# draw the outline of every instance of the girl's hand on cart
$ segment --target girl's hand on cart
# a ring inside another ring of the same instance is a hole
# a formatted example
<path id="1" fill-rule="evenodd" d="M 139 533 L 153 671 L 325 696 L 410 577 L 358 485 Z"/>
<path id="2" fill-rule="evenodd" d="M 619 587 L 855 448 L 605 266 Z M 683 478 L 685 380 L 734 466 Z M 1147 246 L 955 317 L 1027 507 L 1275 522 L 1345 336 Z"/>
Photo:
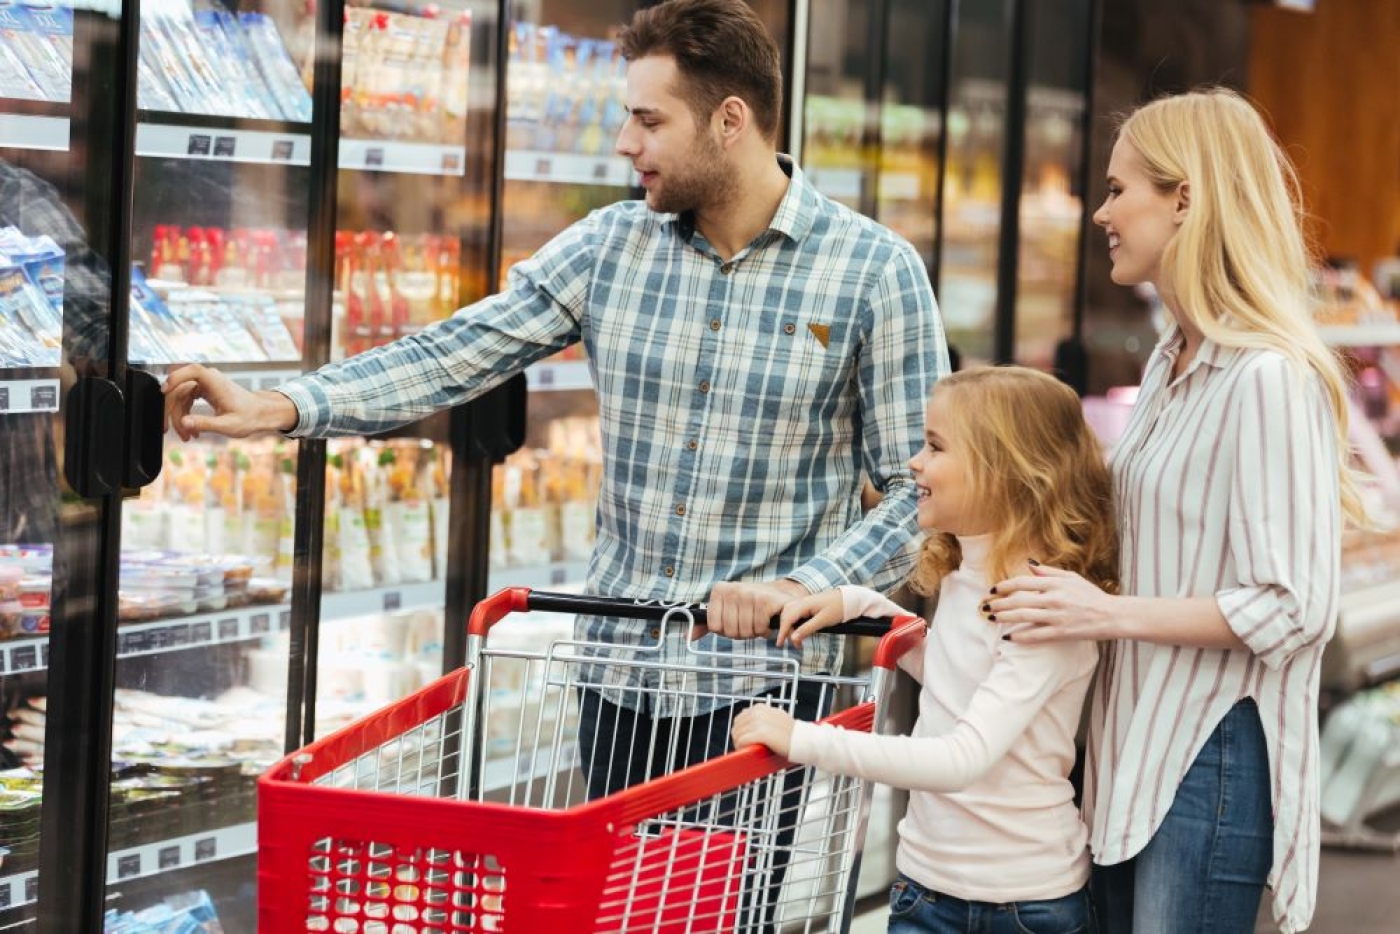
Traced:
<path id="1" fill-rule="evenodd" d="M 800 646 L 807 636 L 844 621 L 844 599 L 839 589 L 806 596 L 788 603 L 782 610 L 776 644 L 782 647 L 790 638 L 793 646 Z"/>
<path id="2" fill-rule="evenodd" d="M 807 595 L 806 589 L 790 579 L 768 582 L 721 582 L 714 585 L 707 606 L 707 626 L 709 631 L 733 639 L 767 638 L 771 628 L 771 621 L 790 600 Z M 704 630 L 697 630 L 695 637 L 703 635 Z"/>
<path id="3" fill-rule="evenodd" d="M 777 708 L 762 704 L 755 704 L 740 712 L 734 722 L 731 733 L 733 744 L 736 749 L 755 744 L 761 744 L 786 759 L 790 751 L 795 719 L 791 715 Z"/>

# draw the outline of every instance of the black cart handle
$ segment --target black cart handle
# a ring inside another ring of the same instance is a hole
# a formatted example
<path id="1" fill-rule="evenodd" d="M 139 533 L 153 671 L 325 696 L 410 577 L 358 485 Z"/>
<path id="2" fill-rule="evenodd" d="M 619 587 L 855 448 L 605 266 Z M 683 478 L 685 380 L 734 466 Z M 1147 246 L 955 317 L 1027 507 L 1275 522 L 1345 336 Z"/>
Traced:
<path id="1" fill-rule="evenodd" d="M 525 607 L 530 610 L 628 618 L 651 621 L 688 618 L 702 627 L 707 621 L 707 610 L 705 604 L 684 604 L 610 597 L 581 595 L 529 590 Z M 821 630 L 832 634 L 882 637 L 890 631 L 892 620 L 869 617 L 859 617 Z M 777 616 L 770 621 L 770 627 L 776 629 L 779 621 Z"/>

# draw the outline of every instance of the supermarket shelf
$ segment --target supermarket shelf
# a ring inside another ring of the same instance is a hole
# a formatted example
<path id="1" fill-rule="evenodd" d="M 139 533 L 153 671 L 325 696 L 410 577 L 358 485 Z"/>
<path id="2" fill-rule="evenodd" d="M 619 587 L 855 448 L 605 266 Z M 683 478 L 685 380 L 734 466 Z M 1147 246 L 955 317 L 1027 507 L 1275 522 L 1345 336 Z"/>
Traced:
<path id="1" fill-rule="evenodd" d="M 857 169 L 812 168 L 807 174 L 810 181 L 817 190 L 834 199 L 858 199 L 862 192 L 862 171 Z M 886 201 L 917 200 L 921 192 L 921 180 L 916 173 L 886 172 L 879 175 L 879 200 Z"/>
<path id="2" fill-rule="evenodd" d="M 528 388 L 532 391 L 562 391 L 593 390 L 593 384 L 587 361 L 564 361 L 562 362 L 537 364 L 526 370 Z"/>
<path id="3" fill-rule="evenodd" d="M 1387 346 L 1400 345 L 1400 322 L 1336 326 L 1322 326 L 1319 330 L 1324 340 L 1331 346 Z"/>
<path id="4" fill-rule="evenodd" d="M 306 166 L 310 164 L 310 135 L 301 132 L 195 126 L 183 124 L 141 122 L 136 126 L 136 156 L 179 158 L 243 163 L 284 164 Z"/>
<path id="5" fill-rule="evenodd" d="M 322 598 L 322 618 L 328 620 L 348 618 L 405 609 L 442 606 L 445 599 L 444 582 L 439 579 L 424 582 L 400 584 L 387 587 L 353 591 L 325 593 Z"/>
<path id="6" fill-rule="evenodd" d="M 58 379 L 40 379 L 38 380 L 0 380 L 0 413 L 10 414 L 40 412 L 56 412 L 59 408 L 60 383 Z"/>
<path id="7" fill-rule="evenodd" d="M 424 175 L 460 176 L 465 174 L 466 148 L 462 145 L 342 139 L 339 148 L 339 164 L 342 169 L 349 169 Z"/>
<path id="8" fill-rule="evenodd" d="M 275 130 L 168 123 L 142 122 L 137 125 L 136 152 L 138 156 L 267 164 L 310 165 L 310 134 L 296 130 Z M 340 168 L 428 175 L 461 175 L 465 173 L 466 146 L 395 141 L 342 139 L 339 148 Z"/>
<path id="9" fill-rule="evenodd" d="M 0 148 L 8 148 L 32 150 L 65 151 L 69 150 L 70 122 L 67 117 L 59 117 L 23 114 L 0 114 Z"/>
<path id="10" fill-rule="evenodd" d="M 588 566 L 586 560 L 572 562 L 555 562 L 547 565 L 509 568 L 494 568 L 490 570 L 488 578 L 488 588 L 491 592 L 510 587 L 524 587 L 539 588 L 581 583 L 586 580 Z"/>
<path id="11" fill-rule="evenodd" d="M 107 877 L 109 885 L 134 879 L 256 853 L 257 845 L 256 823 L 250 822 L 108 853 Z M 33 871 L 9 876 L 0 876 L 0 910 L 37 901 L 38 871 Z"/>
<path id="12" fill-rule="evenodd" d="M 249 640 L 290 628 L 290 606 L 283 604 L 265 604 L 186 617 L 120 626 L 118 633 L 118 658 L 145 655 L 174 650 Z M 48 638 L 43 636 L 8 640 L 0 644 L 0 675 L 45 669 L 48 662 Z"/>
<path id="13" fill-rule="evenodd" d="M 118 632 L 117 654 L 121 658 L 251 640 L 290 628 L 291 610 L 288 604 L 265 604 L 158 621 L 121 625 Z M 442 606 L 445 599 L 443 581 L 435 580 L 356 591 L 326 593 L 322 602 L 322 620 L 335 620 L 399 610 Z M 488 583 L 491 590 L 517 586 L 541 587 L 583 582 L 588 564 L 580 562 L 554 562 L 540 566 L 492 570 Z M 47 669 L 49 648 L 46 635 L 0 641 L 0 676 Z"/>
<path id="14" fill-rule="evenodd" d="M 505 179 L 515 181 L 600 185 L 628 188 L 634 184 L 635 173 L 628 159 L 614 156 L 594 156 L 540 151 L 510 150 L 505 153 Z"/>

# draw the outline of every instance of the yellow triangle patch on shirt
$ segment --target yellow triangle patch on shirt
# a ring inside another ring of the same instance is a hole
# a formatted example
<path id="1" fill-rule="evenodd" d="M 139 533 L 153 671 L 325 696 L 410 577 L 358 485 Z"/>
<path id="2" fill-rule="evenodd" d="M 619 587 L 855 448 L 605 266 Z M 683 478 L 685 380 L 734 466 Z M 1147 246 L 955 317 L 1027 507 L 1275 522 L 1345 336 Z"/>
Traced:
<path id="1" fill-rule="evenodd" d="M 813 323 L 809 323 L 807 326 L 811 333 L 814 335 L 824 348 L 828 348 L 830 337 L 830 333 L 831 329 L 829 325 Z"/>

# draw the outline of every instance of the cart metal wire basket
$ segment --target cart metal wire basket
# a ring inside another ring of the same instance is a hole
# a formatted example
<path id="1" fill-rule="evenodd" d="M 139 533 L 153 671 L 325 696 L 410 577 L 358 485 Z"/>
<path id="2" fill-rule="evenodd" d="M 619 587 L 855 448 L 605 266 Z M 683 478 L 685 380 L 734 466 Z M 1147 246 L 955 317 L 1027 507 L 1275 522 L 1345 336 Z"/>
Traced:
<path id="1" fill-rule="evenodd" d="M 491 628 L 512 612 L 549 611 L 647 619 L 688 627 L 704 621 L 703 606 L 671 606 L 512 589 L 501 592 L 475 607 L 469 626 L 466 666 L 407 697 L 279 761 L 259 782 L 259 929 L 262 934 L 321 931 L 339 934 L 566 934 L 843 931 L 848 928 L 870 799 L 870 783 L 791 765 L 761 747 L 746 748 L 589 801 L 578 755 L 578 699 L 601 662 L 596 645 L 560 638 L 539 649 L 496 648 L 487 642 Z M 845 632 L 882 635 L 869 678 L 822 677 L 823 709 L 839 710 L 823 721 L 854 730 L 881 730 L 896 661 L 923 638 L 924 621 L 910 616 L 846 624 Z M 665 668 L 682 692 L 696 692 L 705 674 L 733 671 L 718 658 L 690 651 L 682 662 L 664 661 L 655 648 L 632 653 L 607 647 L 604 664 Z M 792 707 L 799 676 L 795 660 L 746 671 L 756 690 L 710 699 L 722 705 L 778 682 L 768 702 Z M 594 737 L 595 749 L 631 750 L 646 737 Z"/>

